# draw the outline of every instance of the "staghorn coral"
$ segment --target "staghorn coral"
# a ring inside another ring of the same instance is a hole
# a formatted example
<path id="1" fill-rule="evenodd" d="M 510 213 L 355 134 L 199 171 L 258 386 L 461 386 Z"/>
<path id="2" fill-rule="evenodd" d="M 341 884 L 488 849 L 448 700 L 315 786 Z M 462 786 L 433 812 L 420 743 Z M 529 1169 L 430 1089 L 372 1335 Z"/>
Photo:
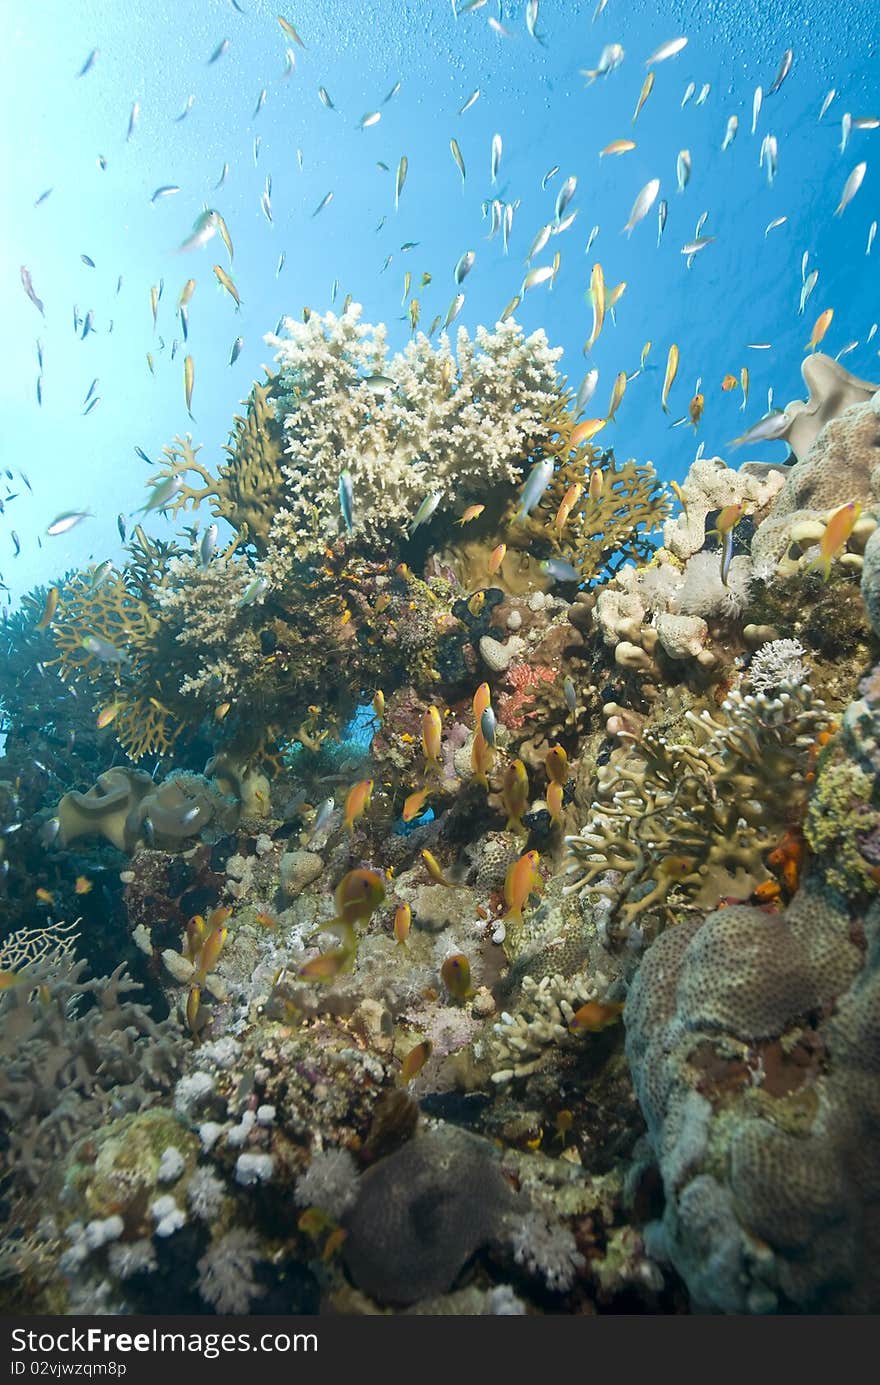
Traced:
<path id="1" fill-rule="evenodd" d="M 809 685 L 780 684 L 776 696 L 731 693 L 721 707 L 726 721 L 688 713 L 686 721 L 700 739 L 696 744 L 672 743 L 654 730 L 638 737 L 622 732 L 628 748 L 601 771 L 590 818 L 581 833 L 567 837 L 569 882 L 567 893 L 591 891 L 612 898 L 616 912 L 628 926 L 647 910 L 658 910 L 668 919 L 673 913 L 666 899 L 675 888 L 689 895 L 698 892 L 717 871 L 724 875 L 741 870 L 765 879 L 762 853 L 773 845 L 782 828 L 802 817 L 806 802 L 811 747 L 831 722 L 822 702 L 813 698 Z M 608 871 L 621 873 L 618 881 L 599 880 Z"/>

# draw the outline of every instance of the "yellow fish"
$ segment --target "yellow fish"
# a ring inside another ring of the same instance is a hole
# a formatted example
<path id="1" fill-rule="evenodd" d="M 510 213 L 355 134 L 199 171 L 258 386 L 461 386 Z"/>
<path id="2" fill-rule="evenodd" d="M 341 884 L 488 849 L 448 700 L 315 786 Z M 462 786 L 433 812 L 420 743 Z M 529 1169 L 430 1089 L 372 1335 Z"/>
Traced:
<path id="1" fill-rule="evenodd" d="M 186 1021 L 188 1029 L 193 1034 L 197 1033 L 198 1017 L 200 1005 L 201 990 L 199 986 L 192 986 L 189 990 L 186 1003 Z"/>
<path id="2" fill-rule="evenodd" d="M 604 323 L 605 307 L 605 287 L 604 276 L 601 264 L 597 263 L 592 268 L 589 294 L 591 299 L 593 311 L 593 322 L 591 334 L 584 348 L 585 354 L 591 350 L 600 335 Z"/>
<path id="3" fill-rule="evenodd" d="M 184 375 L 185 397 L 187 412 L 190 418 L 193 418 L 191 411 L 191 406 L 194 381 L 194 363 L 192 355 L 186 355 L 184 363 Z"/>
<path id="4" fill-rule="evenodd" d="M 374 713 L 380 722 L 384 719 L 385 707 L 385 699 L 383 690 L 379 689 L 374 695 L 372 703 Z"/>
<path id="5" fill-rule="evenodd" d="M 840 507 L 832 516 L 828 522 L 819 544 L 819 555 L 808 564 L 808 571 L 822 567 L 824 582 L 829 580 L 832 561 L 843 551 L 861 512 L 862 507 L 859 502 L 853 501 Z"/>
<path id="6" fill-rule="evenodd" d="M 669 349 L 661 401 L 663 410 L 668 413 L 668 396 L 677 373 L 679 362 L 679 350 L 677 344 L 673 343 Z"/>
<path id="7" fill-rule="evenodd" d="M 115 703 L 107 706 L 100 711 L 96 721 L 96 728 L 100 730 L 111 724 L 119 713 L 121 704 Z"/>
<path id="8" fill-rule="evenodd" d="M 637 148 L 635 142 L 628 139 L 618 139 L 611 142 L 600 151 L 599 158 L 603 157 L 607 155 L 619 155 Z"/>
<path id="9" fill-rule="evenodd" d="M 469 961 L 465 955 L 460 953 L 456 953 L 447 957 L 442 964 L 440 970 L 441 979 L 447 991 L 456 1000 L 463 1001 L 471 997 L 474 993 L 471 983 L 471 973 Z"/>
<path id="10" fill-rule="evenodd" d="M 521 759 L 514 759 L 505 771 L 502 788 L 502 799 L 507 816 L 506 829 L 526 833 L 522 818 L 529 804 L 529 783 L 526 767 Z"/>
<path id="11" fill-rule="evenodd" d="M 444 877 L 440 864 L 431 852 L 427 849 L 423 849 L 420 854 L 431 878 L 437 883 L 449 888 L 454 888 L 453 884 Z"/>
<path id="12" fill-rule="evenodd" d="M 488 791 L 488 773 L 494 762 L 494 751 L 487 743 L 481 729 L 478 725 L 473 738 L 471 750 L 471 768 L 474 779 Z"/>
<path id="13" fill-rule="evenodd" d="M 491 691 L 488 682 L 483 682 L 478 687 L 474 695 L 472 703 L 472 707 L 475 723 L 478 727 L 483 713 L 491 705 Z"/>
<path id="14" fill-rule="evenodd" d="M 507 907 L 504 918 L 510 917 L 522 923 L 522 910 L 531 894 L 538 892 L 541 882 L 539 870 L 540 857 L 538 851 L 530 850 L 509 866 L 505 877 L 504 896 Z"/>
<path id="15" fill-rule="evenodd" d="M 50 906 L 54 906 L 54 897 L 52 893 L 43 887 L 37 888 L 35 893 L 37 901 Z"/>
<path id="16" fill-rule="evenodd" d="M 568 778 L 568 760 L 567 753 L 561 745 L 555 745 L 550 748 L 545 758 L 544 764 L 548 779 L 564 785 Z"/>
<path id="17" fill-rule="evenodd" d="M 406 1083 L 413 1079 L 422 1069 L 432 1053 L 433 1046 L 430 1040 L 426 1039 L 410 1050 L 403 1062 L 400 1075 L 402 1083 Z"/>
<path id="18" fill-rule="evenodd" d="M 626 372 L 621 370 L 616 377 L 614 383 L 608 412 L 606 422 L 612 422 L 623 398 L 626 390 L 627 380 Z"/>
<path id="19" fill-rule="evenodd" d="M 549 783 L 546 794 L 546 801 L 549 814 L 552 822 L 557 822 L 561 819 L 564 794 L 564 784 L 554 780 Z"/>
<path id="20" fill-rule="evenodd" d="M 57 607 L 59 599 L 59 590 L 57 586 L 52 586 L 48 591 L 41 617 L 35 628 L 39 630 L 44 630 L 50 625 L 54 617 Z"/>
<path id="21" fill-rule="evenodd" d="M 208 974 L 213 971 L 225 944 L 228 934 L 228 929 L 224 927 L 215 927 L 205 940 L 195 961 L 196 972 L 199 981 L 203 984 Z"/>
<path id="22" fill-rule="evenodd" d="M 821 342 L 826 334 L 834 315 L 834 308 L 826 308 L 819 316 L 814 325 L 810 339 L 806 345 L 805 350 L 810 351 L 814 351 Z"/>
<path id="23" fill-rule="evenodd" d="M 598 501 L 601 497 L 604 486 L 604 474 L 599 467 L 591 473 L 588 485 L 588 490 L 589 498 L 594 501 Z"/>
<path id="24" fill-rule="evenodd" d="M 653 88 L 655 77 L 654 71 L 649 71 L 644 80 L 632 120 L 633 125 L 635 123 L 645 103 L 650 95 Z"/>
<path id="25" fill-rule="evenodd" d="M 422 746 L 426 761 L 430 766 L 439 771 L 441 767 L 440 755 L 441 751 L 442 724 L 439 712 L 432 704 L 422 716 Z"/>
<path id="26" fill-rule="evenodd" d="M 474 504 L 468 506 L 457 523 L 462 526 L 478 518 L 485 511 L 485 505 L 481 504 Z"/>
<path id="27" fill-rule="evenodd" d="M 326 981 L 331 980 L 342 973 L 351 969 L 354 957 L 354 948 L 344 946 L 321 954 L 300 967 L 297 974 L 300 979 L 312 981 Z"/>
<path id="28" fill-rule="evenodd" d="M 235 302 L 237 309 L 240 309 L 241 303 L 240 297 L 237 289 L 232 279 L 220 265 L 214 265 L 213 271 L 220 285 L 228 292 Z"/>
<path id="29" fill-rule="evenodd" d="M 370 805 L 374 780 L 364 780 L 357 783 L 348 791 L 345 804 L 344 826 L 353 834 L 355 821 L 361 817 Z"/>
<path id="30" fill-rule="evenodd" d="M 395 913 L 393 929 L 396 941 L 400 944 L 405 944 L 411 929 L 411 906 L 405 902 L 398 905 Z"/>
<path id="31" fill-rule="evenodd" d="M 704 406 L 704 395 L 698 391 L 693 397 L 689 406 L 689 415 L 695 431 L 702 417 Z"/>

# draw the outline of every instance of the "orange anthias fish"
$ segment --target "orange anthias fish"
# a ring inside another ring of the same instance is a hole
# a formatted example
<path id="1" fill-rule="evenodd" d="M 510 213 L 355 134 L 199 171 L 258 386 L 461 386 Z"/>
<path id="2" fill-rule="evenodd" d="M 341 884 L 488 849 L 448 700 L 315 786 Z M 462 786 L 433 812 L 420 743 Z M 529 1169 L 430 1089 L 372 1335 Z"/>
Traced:
<path id="1" fill-rule="evenodd" d="M 832 562 L 845 550 L 847 542 L 861 513 L 861 503 L 854 501 L 844 505 L 834 513 L 828 522 L 819 544 L 819 555 L 807 565 L 807 570 L 822 569 L 825 583 L 829 580 Z"/>
<path id="2" fill-rule="evenodd" d="M 568 776 L 568 757 L 563 747 L 559 745 L 553 745 L 546 755 L 544 765 L 549 780 L 557 782 L 562 785 L 566 783 Z"/>
<path id="3" fill-rule="evenodd" d="M 821 342 L 826 334 L 834 315 L 834 308 L 827 308 L 820 314 L 815 323 L 812 331 L 810 339 L 806 345 L 805 350 L 810 351 L 814 351 Z"/>
<path id="4" fill-rule="evenodd" d="M 793 894 L 798 887 L 801 871 L 806 855 L 806 846 L 802 833 L 796 829 L 787 829 L 777 845 L 767 856 L 767 865 L 781 874 L 783 883 L 789 894 Z"/>
<path id="5" fill-rule="evenodd" d="M 48 591 L 41 617 L 35 628 L 39 630 L 43 630 L 48 628 L 52 621 L 56 612 L 59 599 L 59 587 L 53 586 Z"/>
<path id="6" fill-rule="evenodd" d="M 205 940 L 194 962 L 198 984 L 204 984 L 208 974 L 213 971 L 225 944 L 228 934 L 228 929 L 223 927 L 213 929 Z"/>
<path id="7" fill-rule="evenodd" d="M 557 531 L 561 531 L 567 522 L 573 509 L 577 504 L 583 491 L 581 483 L 573 483 L 567 490 L 560 505 L 554 520 L 554 525 Z"/>
<path id="8" fill-rule="evenodd" d="M 738 387 L 739 381 L 735 375 L 728 373 L 723 378 L 721 385 L 722 391 L 727 392 L 734 390 Z"/>
<path id="9" fill-rule="evenodd" d="M 507 550 L 507 546 L 502 542 L 495 547 L 490 555 L 488 563 L 488 571 L 489 575 L 495 575 L 499 570 L 504 560 Z"/>
<path id="10" fill-rule="evenodd" d="M 383 878 L 378 872 L 365 868 L 357 868 L 347 873 L 338 884 L 334 896 L 338 916 L 329 922 L 320 924 L 319 931 L 340 930 L 350 929 L 355 922 L 366 922 L 384 900 L 386 891 Z"/>
<path id="11" fill-rule="evenodd" d="M 420 1072 L 431 1055 L 433 1046 L 430 1040 L 426 1039 L 410 1050 L 403 1062 L 400 1074 L 401 1082 L 406 1083 L 413 1079 Z"/>
<path id="12" fill-rule="evenodd" d="M 93 883 L 87 876 L 81 875 L 77 877 L 75 884 L 75 893 L 78 895 L 84 895 L 90 892 L 93 887 Z"/>
<path id="13" fill-rule="evenodd" d="M 453 998 L 460 1001 L 464 1001 L 471 997 L 474 993 L 471 983 L 471 973 L 469 961 L 465 955 L 460 953 L 455 953 L 445 958 L 440 970 L 441 979 L 446 989 Z"/>
<path id="14" fill-rule="evenodd" d="M 552 822 L 557 822 L 561 819 L 564 794 L 564 784 L 554 780 L 549 783 L 546 795 L 547 808 Z"/>
<path id="15" fill-rule="evenodd" d="M 471 748 L 471 768 L 474 779 L 488 791 L 488 773 L 494 762 L 494 751 L 486 742 L 479 724 L 474 735 Z"/>
<path id="16" fill-rule="evenodd" d="M 529 784 L 527 770 L 522 760 L 516 758 L 507 768 L 504 775 L 502 790 L 502 799 L 507 816 L 506 829 L 527 833 L 521 818 L 529 805 Z"/>
<path id="17" fill-rule="evenodd" d="M 603 1003 L 595 1001 L 590 1001 L 583 1005 L 575 1012 L 568 1028 L 574 1033 L 596 1033 L 618 1022 L 624 1008 L 623 1003 Z"/>
<path id="18" fill-rule="evenodd" d="M 297 976 L 303 980 L 316 981 L 326 981 L 331 980 L 342 973 L 351 970 L 355 953 L 354 947 L 343 946 L 323 953 L 306 963 L 298 971 Z"/>
<path id="19" fill-rule="evenodd" d="M 692 398 L 689 405 L 689 416 L 695 430 L 698 426 L 703 414 L 705 400 L 703 394 L 698 392 Z"/>
<path id="20" fill-rule="evenodd" d="M 483 711 L 487 709 L 491 703 L 491 691 L 488 683 L 484 682 L 479 685 L 474 696 L 472 706 L 475 724 L 479 726 Z"/>
<path id="21" fill-rule="evenodd" d="M 442 725 L 439 711 L 432 704 L 422 716 L 422 747 L 425 758 L 430 766 L 438 771 L 440 767 Z"/>
<path id="22" fill-rule="evenodd" d="M 411 793 L 405 800 L 402 812 L 402 819 L 406 824 L 420 816 L 424 809 L 426 801 L 430 792 L 428 788 L 424 788 Z"/>
<path id="23" fill-rule="evenodd" d="M 400 903 L 395 912 L 393 928 L 395 939 L 400 944 L 405 944 L 411 930 L 411 907 L 407 902 Z"/>
<path id="24" fill-rule="evenodd" d="M 345 802 L 344 826 L 353 834 L 355 821 L 362 816 L 370 804 L 374 780 L 364 780 L 357 783 L 350 789 Z"/>
<path id="25" fill-rule="evenodd" d="M 457 522 L 461 527 L 478 518 L 485 511 L 485 505 L 481 504 L 473 504 L 468 506 L 460 518 Z"/>
<path id="26" fill-rule="evenodd" d="M 504 889 L 504 896 L 507 907 L 504 917 L 522 922 L 522 911 L 530 895 L 539 891 L 541 884 L 539 869 L 540 858 L 538 851 L 532 850 L 527 852 L 507 868 Z"/>
<path id="27" fill-rule="evenodd" d="M 572 429 L 569 441 L 572 450 L 582 443 L 590 442 L 606 425 L 606 418 L 595 418 L 580 422 Z"/>

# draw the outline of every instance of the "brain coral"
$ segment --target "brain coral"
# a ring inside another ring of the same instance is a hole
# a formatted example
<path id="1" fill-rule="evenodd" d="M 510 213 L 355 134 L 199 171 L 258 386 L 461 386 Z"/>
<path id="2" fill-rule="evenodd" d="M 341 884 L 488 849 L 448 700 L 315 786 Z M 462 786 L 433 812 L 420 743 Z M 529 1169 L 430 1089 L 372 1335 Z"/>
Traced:
<path id="1" fill-rule="evenodd" d="M 652 1250 L 668 1256 L 687 1282 L 696 1307 L 715 1312 L 868 1312 L 880 1308 L 880 910 L 875 904 L 864 919 L 852 919 L 844 898 L 808 880 L 782 915 L 737 905 L 669 930 L 649 949 L 631 989 L 626 1008 L 627 1054 L 664 1183 L 666 1202 L 662 1223 L 653 1228 Z"/>

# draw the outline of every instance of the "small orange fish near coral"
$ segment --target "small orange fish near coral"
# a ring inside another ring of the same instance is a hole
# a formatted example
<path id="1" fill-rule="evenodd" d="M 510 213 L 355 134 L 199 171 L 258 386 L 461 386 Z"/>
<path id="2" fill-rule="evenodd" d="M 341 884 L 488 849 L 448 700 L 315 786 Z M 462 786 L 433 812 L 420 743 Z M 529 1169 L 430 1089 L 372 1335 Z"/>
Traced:
<path id="1" fill-rule="evenodd" d="M 589 420 L 585 420 L 575 425 L 571 432 L 569 441 L 572 450 L 583 443 L 591 441 L 606 425 L 606 418 L 595 418 Z"/>
<path id="2" fill-rule="evenodd" d="M 624 1008 L 623 1003 L 603 1003 L 595 1001 L 590 1001 L 583 1005 L 575 1012 L 568 1028 L 574 1033 L 596 1033 L 618 1022 Z"/>
<path id="3" fill-rule="evenodd" d="M 473 504 L 468 506 L 457 523 L 462 526 L 478 518 L 485 511 L 485 505 L 481 504 Z"/>
<path id="4" fill-rule="evenodd" d="M 488 569 L 489 575 L 495 575 L 499 570 L 507 553 L 507 546 L 503 543 L 499 543 L 492 551 L 488 563 Z"/>
<path id="5" fill-rule="evenodd" d="M 564 794 L 564 787 L 562 783 L 554 780 L 548 786 L 546 797 L 547 808 L 552 822 L 557 822 L 561 819 Z"/>
<path id="6" fill-rule="evenodd" d="M 829 580 L 832 562 L 845 550 L 847 542 L 861 513 L 861 504 L 855 500 L 844 505 L 831 516 L 820 541 L 818 556 L 807 565 L 808 572 L 821 567 L 825 583 Z"/>
<path id="7" fill-rule="evenodd" d="M 35 892 L 37 901 L 46 905 L 53 906 L 55 902 L 53 893 L 42 887 L 38 887 Z"/>
<path id="8" fill-rule="evenodd" d="M 321 981 L 331 980 L 350 967 L 354 954 L 353 950 L 348 947 L 341 947 L 326 952 L 304 964 L 297 973 L 302 980 Z"/>
<path id="9" fill-rule="evenodd" d="M 364 780 L 357 783 L 350 789 L 345 801 L 344 826 L 353 834 L 355 821 L 361 817 L 370 806 L 374 780 Z"/>
<path id="10" fill-rule="evenodd" d="M 396 909 L 393 928 L 395 939 L 400 944 L 406 944 L 411 928 L 411 906 L 403 901 Z"/>
<path id="11" fill-rule="evenodd" d="M 738 387 L 739 382 L 736 376 L 728 372 L 723 378 L 721 384 L 722 391 L 727 392 L 734 390 Z"/>
<path id="12" fill-rule="evenodd" d="M 77 876 L 75 884 L 75 893 L 78 895 L 84 895 L 89 893 L 93 887 L 93 882 L 84 875 Z"/>
<path id="13" fill-rule="evenodd" d="M 515 830 L 527 835 L 522 819 L 529 802 L 529 784 L 527 770 L 522 760 L 516 758 L 507 768 L 504 775 L 502 790 L 502 799 L 507 816 L 507 820 L 505 830 Z"/>
<path id="14" fill-rule="evenodd" d="M 537 893 L 541 884 L 539 869 L 540 858 L 538 851 L 532 850 L 527 852 L 507 868 L 504 889 L 504 897 L 507 907 L 504 918 L 512 918 L 521 923 L 523 908 L 532 893 Z"/>
<path id="15" fill-rule="evenodd" d="M 256 914 L 254 921 L 261 926 L 272 929 L 278 926 L 278 920 L 268 913 L 261 911 Z"/>
<path id="16" fill-rule="evenodd" d="M 429 794 L 429 789 L 424 788 L 411 793 L 405 800 L 402 812 L 402 820 L 407 823 L 420 816 L 424 810 L 425 804 Z"/>
<path id="17" fill-rule="evenodd" d="M 474 695 L 472 703 L 472 707 L 475 723 L 478 727 L 482 716 L 483 711 L 487 709 L 491 703 L 491 691 L 488 682 L 483 682 L 478 687 Z"/>
<path id="18" fill-rule="evenodd" d="M 432 704 L 422 716 L 422 748 L 426 759 L 431 766 L 436 769 L 440 768 L 442 724 L 438 709 Z"/>
<path id="19" fill-rule="evenodd" d="M 692 398 L 689 405 L 689 414 L 691 422 L 696 430 L 703 414 L 705 400 L 703 394 L 698 392 Z"/>
<path id="20" fill-rule="evenodd" d="M 440 974 L 444 985 L 451 996 L 457 1000 L 464 1001 L 474 994 L 471 984 L 471 975 L 470 964 L 466 956 L 460 953 L 456 953 L 447 957 L 441 965 Z"/>
<path id="21" fill-rule="evenodd" d="M 545 758 L 545 770 L 549 780 L 564 785 L 568 777 L 568 760 L 567 753 L 561 745 L 555 745 L 550 748 Z"/>
<path id="22" fill-rule="evenodd" d="M 426 1039 L 410 1050 L 403 1062 L 400 1075 L 402 1083 L 406 1083 L 413 1079 L 422 1069 L 429 1058 L 433 1049 L 433 1045 L 430 1040 Z"/>

